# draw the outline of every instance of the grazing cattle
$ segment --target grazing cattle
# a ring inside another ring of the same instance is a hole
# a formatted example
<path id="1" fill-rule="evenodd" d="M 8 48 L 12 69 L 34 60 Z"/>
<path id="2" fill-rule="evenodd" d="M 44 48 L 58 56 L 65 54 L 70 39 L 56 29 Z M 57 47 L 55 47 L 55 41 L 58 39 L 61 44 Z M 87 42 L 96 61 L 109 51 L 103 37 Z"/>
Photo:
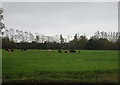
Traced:
<path id="1" fill-rule="evenodd" d="M 62 51 L 60 50 L 57 51 L 60 53 L 62 53 Z"/>
<path id="2" fill-rule="evenodd" d="M 66 53 L 68 53 L 68 51 L 63 51 Z"/>
<path id="3" fill-rule="evenodd" d="M 76 51 L 74 50 L 69 50 L 69 53 L 76 53 Z"/>
<path id="4" fill-rule="evenodd" d="M 25 51 L 27 51 L 26 47 L 24 50 Z"/>
<path id="5" fill-rule="evenodd" d="M 11 49 L 10 52 L 14 52 L 14 49 Z"/>
<path id="6" fill-rule="evenodd" d="M 4 50 L 9 52 L 9 49 L 6 49 Z"/>
<path id="7" fill-rule="evenodd" d="M 20 50 L 22 51 L 20 52 L 27 51 L 27 49 L 25 48 Z"/>

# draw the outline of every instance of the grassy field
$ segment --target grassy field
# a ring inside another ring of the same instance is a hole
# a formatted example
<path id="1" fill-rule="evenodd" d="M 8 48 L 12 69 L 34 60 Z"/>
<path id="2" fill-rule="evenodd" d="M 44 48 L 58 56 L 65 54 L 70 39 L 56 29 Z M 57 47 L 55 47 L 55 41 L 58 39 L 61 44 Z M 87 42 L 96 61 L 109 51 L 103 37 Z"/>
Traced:
<path id="1" fill-rule="evenodd" d="M 100 50 L 99 51 L 95 50 L 81 50 L 80 53 L 58 53 L 57 50 L 53 50 L 50 52 L 47 51 L 49 50 L 29 50 L 24 52 L 20 52 L 20 50 L 15 50 L 15 52 L 11 53 L 7 52 L 3 50 L 2 55 L 3 67 L 2 71 L 3 69 L 3 82 L 118 82 L 118 73 L 117 75 L 118 67 L 118 51 Z"/>

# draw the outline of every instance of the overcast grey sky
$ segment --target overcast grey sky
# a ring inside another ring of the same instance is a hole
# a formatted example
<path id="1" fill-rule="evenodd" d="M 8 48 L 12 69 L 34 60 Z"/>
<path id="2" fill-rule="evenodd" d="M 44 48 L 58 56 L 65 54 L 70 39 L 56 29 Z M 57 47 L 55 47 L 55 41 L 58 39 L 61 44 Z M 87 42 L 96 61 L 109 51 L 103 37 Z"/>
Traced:
<path id="1" fill-rule="evenodd" d="M 101 31 L 105 31 L 109 32 L 114 31 L 118 31 L 118 3 L 116 2 L 74 2 L 32 2 L 3 2 L 4 16 L 4 22 L 8 29 L 9 28 L 19 29 L 21 30 L 35 33 L 36 32 L 40 34 L 49 35 L 57 35 L 62 34 L 65 36 L 69 35 L 73 35 L 76 33 L 82 34 L 84 33 L 88 36 L 92 36 L 97 30 Z"/>

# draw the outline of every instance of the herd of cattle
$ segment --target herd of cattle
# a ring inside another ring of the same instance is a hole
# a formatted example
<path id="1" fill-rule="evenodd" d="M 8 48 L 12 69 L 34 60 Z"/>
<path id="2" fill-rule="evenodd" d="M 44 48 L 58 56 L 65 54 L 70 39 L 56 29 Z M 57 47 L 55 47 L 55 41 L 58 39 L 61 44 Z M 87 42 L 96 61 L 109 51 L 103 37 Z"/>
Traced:
<path id="1" fill-rule="evenodd" d="M 80 53 L 80 51 L 73 50 L 63 51 L 62 50 L 58 50 L 58 53 Z M 13 50 L 15 49 L 5 49 L 5 51 L 10 52 L 10 53 L 15 51 Z M 28 50 L 26 49 L 21 49 L 21 52 L 26 51 Z M 51 49 L 47 50 L 50 51 L 51 51 Z"/>
<path id="2" fill-rule="evenodd" d="M 10 53 L 16 51 L 13 49 L 5 49 L 5 51 L 10 52 Z M 26 51 L 28 50 L 26 49 L 21 49 L 21 52 Z"/>
<path id="3" fill-rule="evenodd" d="M 10 52 L 14 52 L 14 49 L 5 49 L 5 51 Z"/>
<path id="4" fill-rule="evenodd" d="M 80 51 L 72 50 L 70 50 L 66 51 L 58 50 L 59 53 L 80 53 Z"/>

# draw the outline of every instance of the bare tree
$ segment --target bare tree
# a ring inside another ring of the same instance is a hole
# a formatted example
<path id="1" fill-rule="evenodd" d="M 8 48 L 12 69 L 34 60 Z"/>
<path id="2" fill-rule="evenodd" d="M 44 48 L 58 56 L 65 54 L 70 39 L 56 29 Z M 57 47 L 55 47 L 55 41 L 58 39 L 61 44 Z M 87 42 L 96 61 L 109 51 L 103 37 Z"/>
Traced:
<path id="1" fill-rule="evenodd" d="M 34 41 L 34 36 L 30 31 L 29 33 L 29 40 L 30 42 Z"/>
<path id="2" fill-rule="evenodd" d="M 0 8 L 0 33 L 2 37 L 4 33 L 2 31 L 3 28 L 5 28 L 5 26 L 2 21 L 3 19 L 3 14 L 2 16 L 3 10 L 4 9 Z"/>
<path id="3" fill-rule="evenodd" d="M 9 36 L 9 37 L 10 40 L 14 40 L 14 34 L 15 36 L 14 29 L 10 29 L 8 30 Z"/>
<path id="4" fill-rule="evenodd" d="M 63 44 L 64 43 L 64 39 L 61 33 L 60 36 L 60 43 Z"/>
<path id="5" fill-rule="evenodd" d="M 29 40 L 29 36 L 28 32 L 24 32 L 25 43 L 26 42 L 30 41 Z"/>

